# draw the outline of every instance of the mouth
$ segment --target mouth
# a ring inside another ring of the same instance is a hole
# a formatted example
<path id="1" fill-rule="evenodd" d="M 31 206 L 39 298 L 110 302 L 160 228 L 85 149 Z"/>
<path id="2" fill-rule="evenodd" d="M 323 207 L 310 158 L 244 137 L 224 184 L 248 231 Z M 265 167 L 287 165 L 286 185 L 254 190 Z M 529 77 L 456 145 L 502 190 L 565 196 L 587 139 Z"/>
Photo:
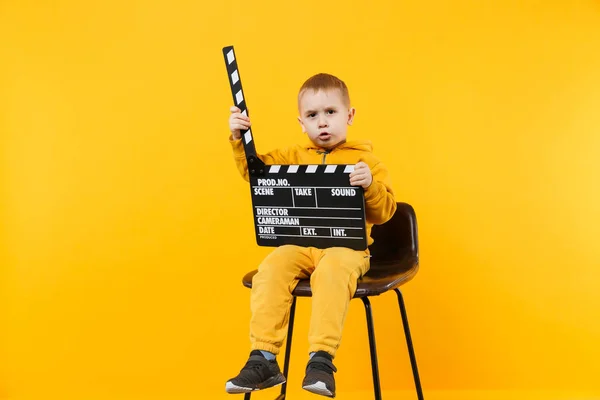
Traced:
<path id="1" fill-rule="evenodd" d="M 318 137 L 319 137 L 320 140 L 327 140 L 331 138 L 331 134 L 327 132 L 321 132 Z"/>

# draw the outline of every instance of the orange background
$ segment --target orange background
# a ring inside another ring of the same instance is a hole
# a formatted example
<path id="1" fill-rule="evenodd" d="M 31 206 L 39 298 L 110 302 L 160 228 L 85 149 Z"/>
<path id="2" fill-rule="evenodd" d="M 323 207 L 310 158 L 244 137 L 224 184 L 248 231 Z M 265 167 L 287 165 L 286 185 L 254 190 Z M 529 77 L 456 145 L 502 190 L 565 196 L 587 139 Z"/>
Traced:
<path id="1" fill-rule="evenodd" d="M 422 270 L 404 290 L 424 387 L 432 399 L 446 391 L 477 391 L 476 398 L 486 398 L 488 391 L 543 391 L 570 397 L 600 395 L 600 183 L 600 1 L 375 1 L 370 3 L 337 1 L 269 2 L 86 2 L 65 0 L 0 2 L 1 257 L 0 262 L 0 399 L 72 399 L 225 398 L 224 381 L 238 372 L 248 354 L 249 292 L 240 285 L 242 274 L 256 266 L 269 250 L 254 243 L 248 186 L 237 174 L 227 139 L 230 96 L 221 47 L 235 44 L 259 152 L 304 140 L 296 119 L 296 91 L 308 76 L 325 70 L 347 81 L 357 114 L 349 138 L 369 138 L 391 172 L 398 200 L 414 205 L 419 219 Z M 412 382 L 393 295 L 373 299 L 384 390 L 411 390 Z M 370 389 L 371 382 L 364 312 L 360 303 L 353 301 L 337 363 L 339 398 Z M 299 301 L 290 384 L 297 398 L 315 398 L 298 391 L 306 359 L 309 300 Z"/>

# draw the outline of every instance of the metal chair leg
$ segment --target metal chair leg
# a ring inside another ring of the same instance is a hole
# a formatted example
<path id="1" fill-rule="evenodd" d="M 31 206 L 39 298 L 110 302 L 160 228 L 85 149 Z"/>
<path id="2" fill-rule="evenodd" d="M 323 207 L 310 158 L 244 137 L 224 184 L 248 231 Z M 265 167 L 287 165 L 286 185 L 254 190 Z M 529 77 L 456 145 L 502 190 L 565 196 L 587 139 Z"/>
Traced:
<path id="1" fill-rule="evenodd" d="M 404 302 L 403 297 L 399 289 L 394 289 L 397 295 L 400 311 L 407 344 L 409 354 L 414 378 L 417 395 L 419 400 L 423 400 L 424 399 L 420 380 L 418 370 L 417 363 L 410 332 L 408 319 L 406 309 Z"/>
<path id="2" fill-rule="evenodd" d="M 288 330 L 286 344 L 286 351 L 284 361 L 284 367 L 283 374 L 286 378 L 286 382 L 282 385 L 281 394 L 274 400 L 284 400 L 286 396 L 287 382 L 288 375 L 291 350 L 293 330 L 295 316 L 296 302 L 297 299 L 294 295 L 290 311 L 288 326 Z"/>
<path id="3" fill-rule="evenodd" d="M 365 307 L 367 323 L 368 332 L 370 349 L 372 370 L 374 388 L 375 400 L 382 400 L 379 373 L 376 347 L 374 329 L 373 319 L 370 301 L 367 297 L 361 297 Z"/>
<path id="4" fill-rule="evenodd" d="M 286 396 L 287 380 L 291 350 L 293 327 L 295 315 L 296 302 L 296 298 L 294 295 L 290 311 L 290 315 L 288 325 L 288 330 L 286 344 L 286 351 L 284 361 L 284 369 L 283 374 L 286 379 L 286 384 L 285 382 L 282 386 L 280 395 L 274 400 L 284 400 Z M 251 400 L 251 393 L 246 393 L 243 400 Z"/>

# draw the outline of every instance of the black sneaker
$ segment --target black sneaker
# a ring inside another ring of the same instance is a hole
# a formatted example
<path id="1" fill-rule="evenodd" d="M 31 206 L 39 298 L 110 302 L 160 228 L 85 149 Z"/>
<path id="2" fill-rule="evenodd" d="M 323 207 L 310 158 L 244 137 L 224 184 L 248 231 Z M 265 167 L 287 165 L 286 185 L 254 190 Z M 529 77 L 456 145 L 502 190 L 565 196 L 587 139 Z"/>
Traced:
<path id="1" fill-rule="evenodd" d="M 322 351 L 317 351 L 309 361 L 307 365 L 305 378 L 302 385 L 303 389 L 313 393 L 333 398 L 335 397 L 335 382 L 333 373 L 338 371 L 332 362 L 332 356 L 326 352 Z"/>
<path id="2" fill-rule="evenodd" d="M 244 393 L 265 389 L 285 383 L 286 379 L 281 372 L 276 360 L 268 361 L 259 350 L 255 350 L 250 353 L 250 356 L 244 367 L 236 377 L 229 380 L 226 384 L 226 392 L 231 394 Z"/>

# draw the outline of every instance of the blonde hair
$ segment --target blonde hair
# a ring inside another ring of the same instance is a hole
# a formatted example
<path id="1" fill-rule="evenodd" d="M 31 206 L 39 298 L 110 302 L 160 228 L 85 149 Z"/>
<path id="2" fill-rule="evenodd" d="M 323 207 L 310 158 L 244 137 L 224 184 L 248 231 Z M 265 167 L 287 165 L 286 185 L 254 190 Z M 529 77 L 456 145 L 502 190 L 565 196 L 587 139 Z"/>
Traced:
<path id="1" fill-rule="evenodd" d="M 345 105 L 349 107 L 350 105 L 350 100 L 348 88 L 344 82 L 338 78 L 330 74 L 324 73 L 319 73 L 306 80 L 300 89 L 298 95 L 298 103 L 300 103 L 300 99 L 303 93 L 308 90 L 312 90 L 316 91 L 323 90 L 329 90 L 338 89 L 340 92 Z"/>

